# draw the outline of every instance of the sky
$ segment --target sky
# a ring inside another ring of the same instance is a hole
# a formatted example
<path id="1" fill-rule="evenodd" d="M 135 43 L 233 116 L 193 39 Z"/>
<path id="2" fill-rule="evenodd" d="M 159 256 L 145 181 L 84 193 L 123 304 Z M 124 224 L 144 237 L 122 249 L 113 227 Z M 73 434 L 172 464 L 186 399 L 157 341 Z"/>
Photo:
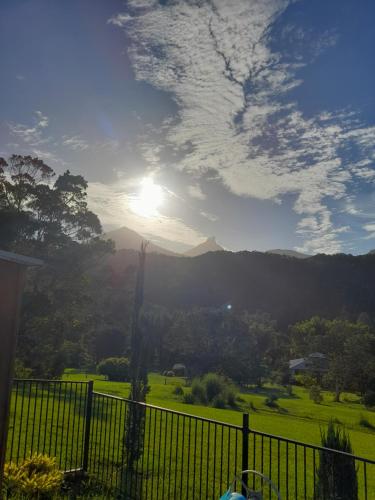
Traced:
<path id="1" fill-rule="evenodd" d="M 1 0 L 0 5 L 0 156 L 27 154 L 40 157 L 59 174 L 68 169 L 87 178 L 89 207 L 98 214 L 105 230 L 126 226 L 173 250 L 182 250 L 214 235 L 224 248 L 235 251 L 286 248 L 308 253 L 365 253 L 375 247 L 375 69 L 373 51 L 375 44 L 375 3 L 371 0 L 128 0 Z"/>

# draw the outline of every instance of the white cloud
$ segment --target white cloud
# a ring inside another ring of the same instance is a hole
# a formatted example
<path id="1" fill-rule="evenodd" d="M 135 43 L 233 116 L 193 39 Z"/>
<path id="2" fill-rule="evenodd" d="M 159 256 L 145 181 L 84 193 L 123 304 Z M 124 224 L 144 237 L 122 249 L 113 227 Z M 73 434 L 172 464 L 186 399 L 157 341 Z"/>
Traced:
<path id="1" fill-rule="evenodd" d="M 88 149 L 89 148 L 89 144 L 83 139 L 78 135 L 74 136 L 63 136 L 63 139 L 62 144 L 70 149 L 74 151 L 83 151 Z"/>
<path id="2" fill-rule="evenodd" d="M 372 179 L 371 168 L 360 163 L 373 154 L 375 141 L 374 127 L 361 126 L 352 112 L 339 110 L 337 113 L 322 111 L 314 117 L 306 117 L 293 102 L 287 103 L 285 98 L 291 89 L 301 84 L 295 73 L 305 63 L 300 59 L 286 63 L 280 53 L 271 50 L 270 26 L 279 17 L 289 4 L 288 0 L 214 0 L 210 2 L 172 2 L 162 6 L 156 2 L 130 2 L 131 15 L 117 16 L 115 24 L 124 28 L 131 41 L 129 53 L 137 79 L 146 81 L 173 96 L 179 108 L 178 119 L 170 123 L 162 145 L 180 153 L 181 159 L 175 167 L 198 176 L 214 170 L 227 188 L 236 195 L 280 201 L 286 193 L 296 194 L 295 210 L 302 218 L 296 232 L 305 240 L 303 248 L 330 253 L 341 250 L 340 234 L 347 229 L 334 224 L 328 202 L 343 199 L 354 176 L 366 180 Z M 316 39 L 310 53 L 316 56 L 323 50 L 337 43 L 337 33 L 326 32 Z M 357 148 L 359 158 L 355 165 L 350 164 L 348 150 L 352 147 Z M 304 33 L 300 31 L 297 38 L 303 41 Z"/>
<path id="3" fill-rule="evenodd" d="M 204 211 L 200 211 L 200 214 L 204 217 L 211 221 L 211 222 L 215 222 L 219 220 L 219 217 L 211 213 Z"/>
<path id="4" fill-rule="evenodd" d="M 205 240 L 204 236 L 193 228 L 186 224 L 180 219 L 165 216 L 159 213 L 153 217 L 148 218 L 137 215 L 131 211 L 131 205 L 132 197 L 129 193 L 129 188 L 132 184 L 131 179 L 123 182 L 119 181 L 114 184 L 93 183 L 89 183 L 88 190 L 88 202 L 91 210 L 98 214 L 103 225 L 119 226 L 117 227 L 126 226 L 140 233 L 188 245 L 196 245 Z"/>
<path id="5" fill-rule="evenodd" d="M 206 196 L 203 192 L 200 186 L 196 184 L 197 185 L 189 185 L 187 188 L 188 194 L 193 198 L 199 199 L 202 200 L 206 199 Z"/>
<path id="6" fill-rule="evenodd" d="M 35 111 L 35 115 L 34 122 L 33 126 L 29 126 L 21 123 L 17 124 L 8 124 L 10 130 L 12 134 L 21 139 L 27 144 L 31 146 L 38 146 L 50 142 L 51 138 L 44 136 L 44 129 L 48 127 L 49 121 L 47 116 L 40 111 Z"/>

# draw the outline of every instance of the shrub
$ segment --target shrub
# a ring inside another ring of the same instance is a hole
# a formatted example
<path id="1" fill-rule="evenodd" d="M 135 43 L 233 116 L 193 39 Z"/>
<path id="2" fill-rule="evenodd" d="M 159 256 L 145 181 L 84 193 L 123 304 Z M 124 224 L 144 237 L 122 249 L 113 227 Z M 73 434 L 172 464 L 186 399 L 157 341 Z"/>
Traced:
<path id="1" fill-rule="evenodd" d="M 362 415 L 360 415 L 359 424 L 361 426 L 370 430 L 375 430 L 375 426 L 367 419 Z"/>
<path id="2" fill-rule="evenodd" d="M 214 373 L 208 373 L 203 377 L 202 381 L 205 388 L 206 396 L 208 402 L 212 402 L 219 394 L 223 394 L 227 388 L 226 382 L 224 378 Z"/>
<path id="3" fill-rule="evenodd" d="M 236 398 L 236 395 L 234 391 L 235 390 L 229 389 L 226 392 L 226 400 L 229 407 L 234 408 L 238 405 L 237 404 L 236 400 L 240 400 L 242 398 Z"/>
<path id="4" fill-rule="evenodd" d="M 295 375 L 295 381 L 297 385 L 303 386 L 307 388 L 311 387 L 313 385 L 317 385 L 316 377 L 315 379 L 313 376 L 306 374 Z"/>
<path id="5" fill-rule="evenodd" d="M 323 397 L 321 393 L 321 389 L 320 386 L 316 385 L 312 385 L 309 390 L 309 396 L 312 401 L 317 404 L 319 404 L 323 401 Z"/>
<path id="6" fill-rule="evenodd" d="M 11 497 L 42 498 L 51 498 L 60 491 L 63 480 L 63 473 L 59 470 L 55 459 L 43 454 L 35 454 L 19 464 L 10 463 L 6 464 L 4 469 L 3 486 L 7 496 Z"/>
<path id="7" fill-rule="evenodd" d="M 375 407 L 375 391 L 367 391 L 363 397 L 363 403 L 367 408 Z"/>
<path id="8" fill-rule="evenodd" d="M 320 453 L 320 463 L 317 472 L 317 498 L 356 500 L 358 499 L 358 486 L 355 462 L 350 456 L 348 456 L 326 452 L 323 449 Z M 326 434 L 321 431 L 321 439 L 323 447 L 339 450 L 351 454 L 352 449 L 349 436 L 330 420 Z"/>
<path id="9" fill-rule="evenodd" d="M 185 393 L 184 392 L 181 386 L 179 385 L 175 387 L 172 392 L 174 395 L 181 396 Z"/>
<path id="10" fill-rule="evenodd" d="M 208 403 L 207 402 L 205 387 L 203 384 L 203 382 L 198 379 L 194 379 L 192 385 L 191 393 L 195 401 L 204 404 Z"/>
<path id="11" fill-rule="evenodd" d="M 193 395 L 190 393 L 185 393 L 183 397 L 183 402 L 187 404 L 194 404 L 195 400 Z"/>
<path id="12" fill-rule="evenodd" d="M 112 358 L 107 358 L 103 360 L 98 364 L 97 368 L 97 372 L 102 375 L 107 376 L 109 381 L 125 381 L 129 380 L 129 360 L 124 357 L 114 357 Z"/>
<path id="13" fill-rule="evenodd" d="M 278 408 L 278 404 L 277 402 L 278 398 L 275 394 L 271 394 L 271 395 L 265 398 L 265 405 L 271 408 Z"/>
<path id="14" fill-rule="evenodd" d="M 226 402 L 223 396 L 224 395 L 219 394 L 213 398 L 212 402 L 212 406 L 215 408 L 224 409 L 226 406 Z"/>

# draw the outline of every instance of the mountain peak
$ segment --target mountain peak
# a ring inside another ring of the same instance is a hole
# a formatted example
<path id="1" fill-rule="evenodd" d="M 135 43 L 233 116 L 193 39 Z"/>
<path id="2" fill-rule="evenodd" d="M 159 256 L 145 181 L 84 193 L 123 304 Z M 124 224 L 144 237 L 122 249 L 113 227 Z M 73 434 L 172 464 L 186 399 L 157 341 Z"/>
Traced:
<path id="1" fill-rule="evenodd" d="M 225 249 L 217 243 L 216 240 L 215 236 L 210 236 L 212 237 L 207 238 L 207 240 L 200 244 L 190 249 L 183 254 L 184 256 L 193 257 L 198 256 L 204 254 L 208 252 L 222 251 Z"/>

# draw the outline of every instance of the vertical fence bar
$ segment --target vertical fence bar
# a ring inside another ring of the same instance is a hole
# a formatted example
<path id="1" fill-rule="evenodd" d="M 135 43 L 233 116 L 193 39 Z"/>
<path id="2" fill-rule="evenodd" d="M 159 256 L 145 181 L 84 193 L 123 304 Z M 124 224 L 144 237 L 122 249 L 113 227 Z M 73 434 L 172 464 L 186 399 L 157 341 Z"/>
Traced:
<path id="1" fill-rule="evenodd" d="M 90 443 L 90 432 L 92 412 L 93 392 L 93 380 L 89 380 L 87 386 L 86 404 L 85 421 L 85 429 L 83 451 L 83 457 L 82 468 L 84 472 L 88 472 L 88 463 Z"/>
<path id="2" fill-rule="evenodd" d="M 248 466 L 249 438 L 249 414 L 245 413 L 243 414 L 242 425 L 242 471 L 248 470 Z M 243 484 L 247 486 L 247 474 L 243 474 L 242 478 Z M 246 491 L 245 486 L 242 486 L 242 494 L 246 497 Z"/>

